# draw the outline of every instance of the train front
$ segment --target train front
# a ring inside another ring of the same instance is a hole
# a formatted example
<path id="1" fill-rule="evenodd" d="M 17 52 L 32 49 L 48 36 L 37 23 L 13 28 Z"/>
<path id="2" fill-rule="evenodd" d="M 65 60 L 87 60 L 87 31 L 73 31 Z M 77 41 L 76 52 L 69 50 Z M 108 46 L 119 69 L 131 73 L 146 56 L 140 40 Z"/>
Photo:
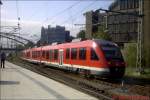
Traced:
<path id="1" fill-rule="evenodd" d="M 121 52 L 120 48 L 119 48 L 115 43 L 107 41 L 103 40 L 105 41 L 96 41 L 99 46 L 101 52 L 103 53 L 105 61 L 106 61 L 106 66 L 108 67 L 109 71 L 109 73 L 105 76 L 109 77 L 116 78 L 122 78 L 124 76 L 125 70 L 125 63 L 122 55 Z"/>

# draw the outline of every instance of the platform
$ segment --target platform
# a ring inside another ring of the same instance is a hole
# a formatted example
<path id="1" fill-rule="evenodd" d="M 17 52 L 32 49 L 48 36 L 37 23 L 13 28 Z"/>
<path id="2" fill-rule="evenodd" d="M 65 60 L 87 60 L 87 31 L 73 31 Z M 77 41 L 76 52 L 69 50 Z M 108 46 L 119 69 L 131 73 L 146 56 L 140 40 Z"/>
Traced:
<path id="1" fill-rule="evenodd" d="M 63 84 L 55 81 L 28 70 L 21 67 L 13 64 L 9 62 L 6 62 L 6 68 L 4 69 L 0 69 L 0 100 L 97 100 L 97 98 L 91 96 L 74 89 Z"/>

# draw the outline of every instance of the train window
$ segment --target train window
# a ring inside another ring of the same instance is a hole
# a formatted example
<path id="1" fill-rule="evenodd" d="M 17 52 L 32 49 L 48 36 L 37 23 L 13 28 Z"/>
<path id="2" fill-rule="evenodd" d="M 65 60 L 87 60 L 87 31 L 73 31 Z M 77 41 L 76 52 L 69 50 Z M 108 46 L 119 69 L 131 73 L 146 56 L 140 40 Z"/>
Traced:
<path id="1" fill-rule="evenodd" d="M 35 58 L 37 58 L 37 51 L 35 51 Z"/>
<path id="2" fill-rule="evenodd" d="M 35 50 L 35 59 L 37 56 L 37 52 Z"/>
<path id="3" fill-rule="evenodd" d="M 44 57 L 44 51 L 42 51 L 42 57 Z"/>
<path id="4" fill-rule="evenodd" d="M 31 53 L 29 52 L 28 51 L 29 57 L 31 57 Z"/>
<path id="5" fill-rule="evenodd" d="M 37 54 L 36 50 L 35 52 L 34 50 L 35 54 L 35 58 L 36 58 Z"/>
<path id="6" fill-rule="evenodd" d="M 72 48 L 71 51 L 71 59 L 77 59 L 77 48 Z"/>
<path id="7" fill-rule="evenodd" d="M 39 51 L 37 51 L 37 59 L 39 56 Z"/>
<path id="8" fill-rule="evenodd" d="M 49 59 L 52 60 L 53 60 L 53 50 L 50 50 L 49 55 Z"/>
<path id="9" fill-rule="evenodd" d="M 46 51 L 46 59 L 49 59 L 49 51 Z"/>
<path id="10" fill-rule="evenodd" d="M 32 50 L 32 56 L 34 59 L 34 52 Z"/>
<path id="11" fill-rule="evenodd" d="M 42 57 L 44 57 L 44 51 L 42 51 Z"/>
<path id="12" fill-rule="evenodd" d="M 79 51 L 79 59 L 84 60 L 86 59 L 86 48 L 80 48 Z"/>
<path id="13" fill-rule="evenodd" d="M 30 57 L 30 52 L 27 52 L 27 57 Z"/>
<path id="14" fill-rule="evenodd" d="M 34 51 L 34 58 L 36 58 L 36 51 Z"/>
<path id="15" fill-rule="evenodd" d="M 94 49 L 92 47 L 91 49 L 91 57 L 90 55 L 91 60 L 99 60 L 99 59 Z"/>
<path id="16" fill-rule="evenodd" d="M 32 50 L 32 58 L 34 58 L 34 52 Z"/>
<path id="17" fill-rule="evenodd" d="M 36 58 L 35 51 L 32 51 L 32 57 L 35 58 Z"/>
<path id="18" fill-rule="evenodd" d="M 38 51 L 36 51 L 36 59 L 38 56 Z"/>
<path id="19" fill-rule="evenodd" d="M 56 48 L 54 51 L 54 60 L 58 60 L 58 50 Z"/>
<path id="20" fill-rule="evenodd" d="M 39 54 L 36 56 L 40 57 L 40 51 L 36 52 Z"/>
<path id="21" fill-rule="evenodd" d="M 70 49 L 68 47 L 66 50 L 66 59 L 70 59 Z"/>
<path id="22" fill-rule="evenodd" d="M 121 52 L 119 48 L 114 46 L 115 47 L 102 47 L 102 49 L 107 60 L 115 59 L 119 60 L 123 60 L 123 58 Z"/>

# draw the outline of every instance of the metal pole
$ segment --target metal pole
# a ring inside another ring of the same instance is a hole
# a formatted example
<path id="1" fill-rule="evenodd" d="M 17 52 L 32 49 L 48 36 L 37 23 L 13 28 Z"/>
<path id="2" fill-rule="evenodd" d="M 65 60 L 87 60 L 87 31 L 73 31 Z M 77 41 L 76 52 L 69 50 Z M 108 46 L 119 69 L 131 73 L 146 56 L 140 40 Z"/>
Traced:
<path id="1" fill-rule="evenodd" d="M 107 31 L 108 27 L 108 13 L 106 11 L 106 17 L 105 15 L 106 19 L 106 27 L 105 27 Z"/>
<path id="2" fill-rule="evenodd" d="M 105 19 L 105 23 L 106 21 L 105 26 L 106 24 L 105 29 L 104 31 L 107 33 L 108 33 L 108 12 L 106 12 Z"/>
<path id="3" fill-rule="evenodd" d="M 0 34 L 1 34 L 1 7 L 2 3 L 1 0 L 0 1 Z M 2 48 L 2 46 L 1 35 L 0 37 L 0 48 Z"/>
<path id="4" fill-rule="evenodd" d="M 0 1 L 0 36 L 1 34 L 1 7 L 2 3 L 1 0 Z M 1 35 L 0 37 L 0 55 L 1 53 Z M 0 71 L 0 82 L 1 80 L 1 69 Z"/>
<path id="5" fill-rule="evenodd" d="M 143 59 L 142 51 L 143 53 L 142 49 L 143 51 L 143 17 L 138 17 L 138 30 L 137 45 L 137 56 L 136 67 L 137 71 L 141 74 L 144 70 L 142 62 L 143 63 L 142 61 Z M 139 0 L 139 15 L 143 15 L 143 0 Z"/>

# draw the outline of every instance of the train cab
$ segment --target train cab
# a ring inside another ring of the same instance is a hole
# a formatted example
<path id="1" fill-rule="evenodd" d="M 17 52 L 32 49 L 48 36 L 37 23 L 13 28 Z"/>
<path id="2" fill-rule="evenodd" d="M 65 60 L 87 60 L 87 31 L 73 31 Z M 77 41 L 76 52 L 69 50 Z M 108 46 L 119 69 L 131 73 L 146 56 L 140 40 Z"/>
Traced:
<path id="1" fill-rule="evenodd" d="M 96 45 L 97 44 L 100 51 L 101 52 L 103 53 L 104 58 L 106 62 L 106 65 L 109 70 L 108 72 L 102 74 L 105 75 L 106 73 L 106 76 L 111 77 L 120 78 L 124 75 L 125 69 L 125 63 L 120 49 L 117 45 L 117 44 L 114 43 L 109 41 L 101 40 L 95 40 Z"/>

